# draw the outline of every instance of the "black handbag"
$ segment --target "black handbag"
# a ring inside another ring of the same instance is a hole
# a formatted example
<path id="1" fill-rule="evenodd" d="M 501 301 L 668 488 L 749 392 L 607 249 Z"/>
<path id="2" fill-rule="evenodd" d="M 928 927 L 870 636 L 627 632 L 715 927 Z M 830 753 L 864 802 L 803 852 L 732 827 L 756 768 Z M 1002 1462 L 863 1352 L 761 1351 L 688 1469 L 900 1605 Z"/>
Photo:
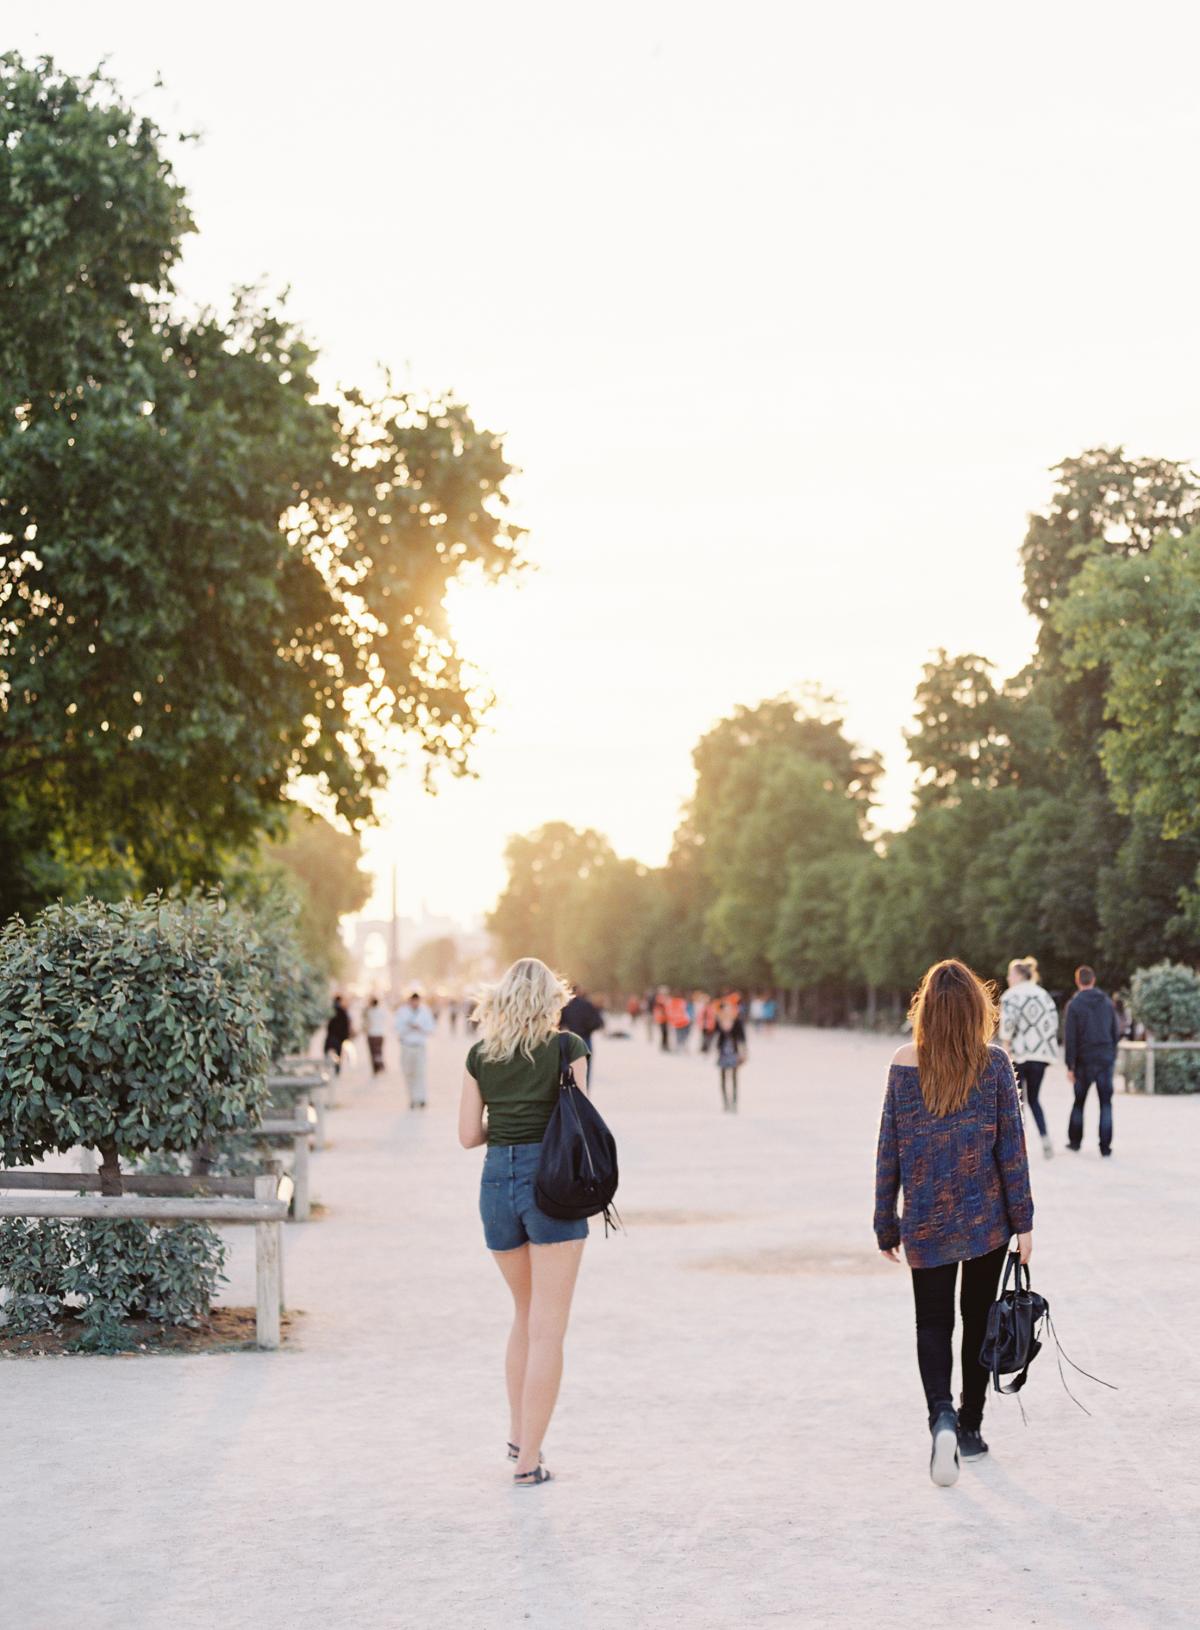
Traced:
<path id="1" fill-rule="evenodd" d="M 1008 1253 L 998 1298 L 989 1309 L 985 1336 L 980 1355 L 980 1363 L 990 1372 L 995 1392 L 1011 1394 L 1019 1392 L 1026 1382 L 1030 1366 L 1042 1347 L 1037 1328 L 1049 1317 L 1049 1303 L 1042 1295 L 1032 1292 L 1028 1267 L 1020 1263 L 1019 1252 Z M 1001 1377 L 1007 1375 L 1015 1377 L 1008 1386 L 1003 1383 Z M 1013 1286 L 1009 1288 L 1010 1275 L 1014 1275 Z"/>
<path id="2" fill-rule="evenodd" d="M 1052 1319 L 1048 1299 L 1032 1290 L 1028 1265 L 1022 1265 L 1017 1250 L 1008 1253 L 998 1298 L 989 1309 L 985 1336 L 980 1353 L 980 1363 L 990 1372 L 995 1392 L 1009 1394 L 1019 1393 L 1026 1383 L 1030 1366 L 1042 1348 L 1044 1335 L 1048 1332 L 1055 1343 L 1060 1379 L 1068 1395 L 1085 1414 L 1091 1414 L 1069 1389 L 1062 1366 L 1064 1360 L 1078 1373 L 1112 1390 L 1119 1389 L 1075 1364 L 1061 1347 Z M 1012 1376 L 1010 1384 L 1003 1384 L 1002 1376 Z M 1009 1289 L 1010 1275 L 1014 1282 Z"/>
<path id="3" fill-rule="evenodd" d="M 606 1228 L 620 1226 L 612 1203 L 618 1184 L 618 1165 L 615 1139 L 591 1100 L 578 1089 L 572 1071 L 567 1035 L 559 1034 L 559 1090 L 556 1104 L 544 1134 L 535 1186 L 537 1206 L 549 1216 L 563 1220 L 577 1220 L 604 1213 Z"/>

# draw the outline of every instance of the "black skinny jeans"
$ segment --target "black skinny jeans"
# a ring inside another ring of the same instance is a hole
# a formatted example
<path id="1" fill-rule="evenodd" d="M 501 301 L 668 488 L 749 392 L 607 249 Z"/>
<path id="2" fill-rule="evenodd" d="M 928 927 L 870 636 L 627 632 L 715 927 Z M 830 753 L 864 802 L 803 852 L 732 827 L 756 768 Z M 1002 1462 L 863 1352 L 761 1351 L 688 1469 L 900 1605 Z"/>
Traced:
<path id="1" fill-rule="evenodd" d="M 1015 1073 L 1018 1084 L 1032 1113 L 1039 1135 L 1045 1137 L 1047 1133 L 1047 1125 L 1045 1115 L 1040 1103 L 1040 1092 L 1043 1079 L 1047 1066 L 1045 1062 L 1030 1060 L 1015 1064 Z"/>
<path id="2" fill-rule="evenodd" d="M 952 1379 L 955 1284 L 960 1264 L 952 1263 L 930 1268 L 911 1269 L 916 1316 L 918 1362 L 932 1425 L 939 1409 L 952 1407 Z M 982 1419 L 989 1374 L 978 1360 L 986 1330 L 988 1309 L 996 1297 L 1000 1275 L 1008 1247 L 1007 1242 L 982 1257 L 963 1262 L 960 1301 L 962 1321 L 961 1363 L 962 1383 L 960 1426 L 976 1430 Z"/>

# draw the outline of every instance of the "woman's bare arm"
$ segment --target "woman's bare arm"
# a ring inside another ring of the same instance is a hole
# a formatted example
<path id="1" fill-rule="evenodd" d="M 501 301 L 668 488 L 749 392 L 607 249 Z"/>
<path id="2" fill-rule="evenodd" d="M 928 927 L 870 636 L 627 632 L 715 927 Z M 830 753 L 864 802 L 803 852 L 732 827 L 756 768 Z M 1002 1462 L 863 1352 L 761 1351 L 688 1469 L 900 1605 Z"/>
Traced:
<path id="1" fill-rule="evenodd" d="M 458 1132 L 460 1143 L 464 1148 L 477 1147 L 485 1143 L 487 1134 L 484 1124 L 484 1105 L 478 1084 L 469 1072 L 464 1071 L 462 1090 L 460 1102 Z"/>

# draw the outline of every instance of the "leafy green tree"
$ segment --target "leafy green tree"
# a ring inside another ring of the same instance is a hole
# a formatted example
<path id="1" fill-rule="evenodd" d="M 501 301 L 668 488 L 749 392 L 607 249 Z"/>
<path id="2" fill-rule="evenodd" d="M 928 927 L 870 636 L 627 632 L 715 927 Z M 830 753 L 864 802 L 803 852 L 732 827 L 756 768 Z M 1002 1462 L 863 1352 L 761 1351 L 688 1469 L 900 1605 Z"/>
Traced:
<path id="1" fill-rule="evenodd" d="M 741 752 L 723 779 L 721 801 L 711 813 L 705 847 L 705 865 L 715 893 L 706 921 L 712 945 L 740 979 L 756 985 L 776 982 L 773 947 L 781 899 L 796 872 L 804 874 L 796 883 L 799 896 L 810 900 L 820 869 L 842 854 L 856 854 L 864 848 L 854 799 L 830 777 L 828 765 L 782 745 L 766 744 Z M 795 960 L 798 922 L 794 915 L 789 926 L 790 962 Z"/>
<path id="2" fill-rule="evenodd" d="M 578 830 L 563 821 L 549 822 L 532 833 L 511 837 L 505 851 L 508 876 L 504 891 L 487 920 L 501 957 L 509 961 L 534 955 L 561 972 L 576 942 L 568 905 L 577 884 L 617 858 L 607 839 L 591 829 Z"/>
<path id="3" fill-rule="evenodd" d="M 508 466 L 498 437 L 478 429 L 462 403 L 348 390 L 331 402 L 318 398 L 313 349 L 280 312 L 241 292 L 228 318 L 178 311 L 171 281 L 191 222 L 162 130 L 132 112 L 100 74 L 81 80 L 10 55 L 0 61 L 0 404 L 0 836 L 36 824 L 49 858 L 9 879 L 2 907 L 28 900 L 61 857 L 85 855 L 153 886 L 219 876 L 223 855 L 286 823 L 285 788 L 305 777 L 344 819 L 364 821 L 386 776 L 386 734 L 401 727 L 427 760 L 462 772 L 485 698 L 463 668 L 442 601 L 447 584 L 464 568 L 498 577 L 516 564 L 519 530 L 503 519 Z"/>
<path id="4" fill-rule="evenodd" d="M 52 905 L 29 926 L 15 918 L 0 933 L 0 1157 L 5 1165 L 26 1163 L 80 1144 L 100 1152 L 102 1192 L 121 1193 L 120 1158 L 190 1150 L 252 1125 L 264 1109 L 271 1037 L 258 945 L 241 918 L 208 899 L 173 901 L 153 896 L 143 901 Z"/>
<path id="5" fill-rule="evenodd" d="M 844 989 L 865 982 L 864 972 L 849 924 L 850 905 L 865 873 L 870 871 L 874 853 L 863 843 L 816 858 L 791 864 L 768 949 L 775 984 L 795 989 L 815 991 L 827 986 Z"/>
<path id="6" fill-rule="evenodd" d="M 1167 534 L 1135 558 L 1093 559 L 1077 574 L 1071 594 L 1056 606 L 1052 620 L 1064 646 L 1063 661 L 1072 675 L 1103 671 L 1105 712 L 1112 725 L 1102 734 L 1100 754 L 1118 809 L 1153 819 L 1167 838 L 1200 833 L 1200 530 L 1182 538 Z"/>
<path id="7" fill-rule="evenodd" d="M 357 830 L 340 830 L 322 817 L 296 804 L 289 809 L 287 829 L 281 839 L 264 838 L 257 853 L 255 870 L 287 884 L 297 902 L 296 931 L 306 959 L 332 979 L 340 970 L 343 949 L 338 930 L 343 917 L 362 909 L 371 894 L 371 878 L 361 869 L 362 843 Z"/>

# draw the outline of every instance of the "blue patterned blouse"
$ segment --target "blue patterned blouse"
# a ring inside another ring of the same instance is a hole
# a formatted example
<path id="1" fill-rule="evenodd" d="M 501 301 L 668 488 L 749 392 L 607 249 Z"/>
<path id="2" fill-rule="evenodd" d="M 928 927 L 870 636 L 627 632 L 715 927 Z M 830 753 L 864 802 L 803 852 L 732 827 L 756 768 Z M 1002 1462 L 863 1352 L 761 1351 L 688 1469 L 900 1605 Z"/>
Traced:
<path id="1" fill-rule="evenodd" d="M 933 1267 L 982 1256 L 1005 1242 L 1011 1234 L 1030 1231 L 1034 1216 L 1022 1114 L 1011 1064 L 1003 1049 L 991 1045 L 989 1063 L 962 1110 L 935 1118 L 924 1105 L 916 1065 L 893 1065 L 889 1070 L 877 1148 L 874 1230 L 881 1251 L 902 1243 L 909 1267 Z M 897 1219 L 897 1198 L 903 1188 L 904 1214 Z"/>

